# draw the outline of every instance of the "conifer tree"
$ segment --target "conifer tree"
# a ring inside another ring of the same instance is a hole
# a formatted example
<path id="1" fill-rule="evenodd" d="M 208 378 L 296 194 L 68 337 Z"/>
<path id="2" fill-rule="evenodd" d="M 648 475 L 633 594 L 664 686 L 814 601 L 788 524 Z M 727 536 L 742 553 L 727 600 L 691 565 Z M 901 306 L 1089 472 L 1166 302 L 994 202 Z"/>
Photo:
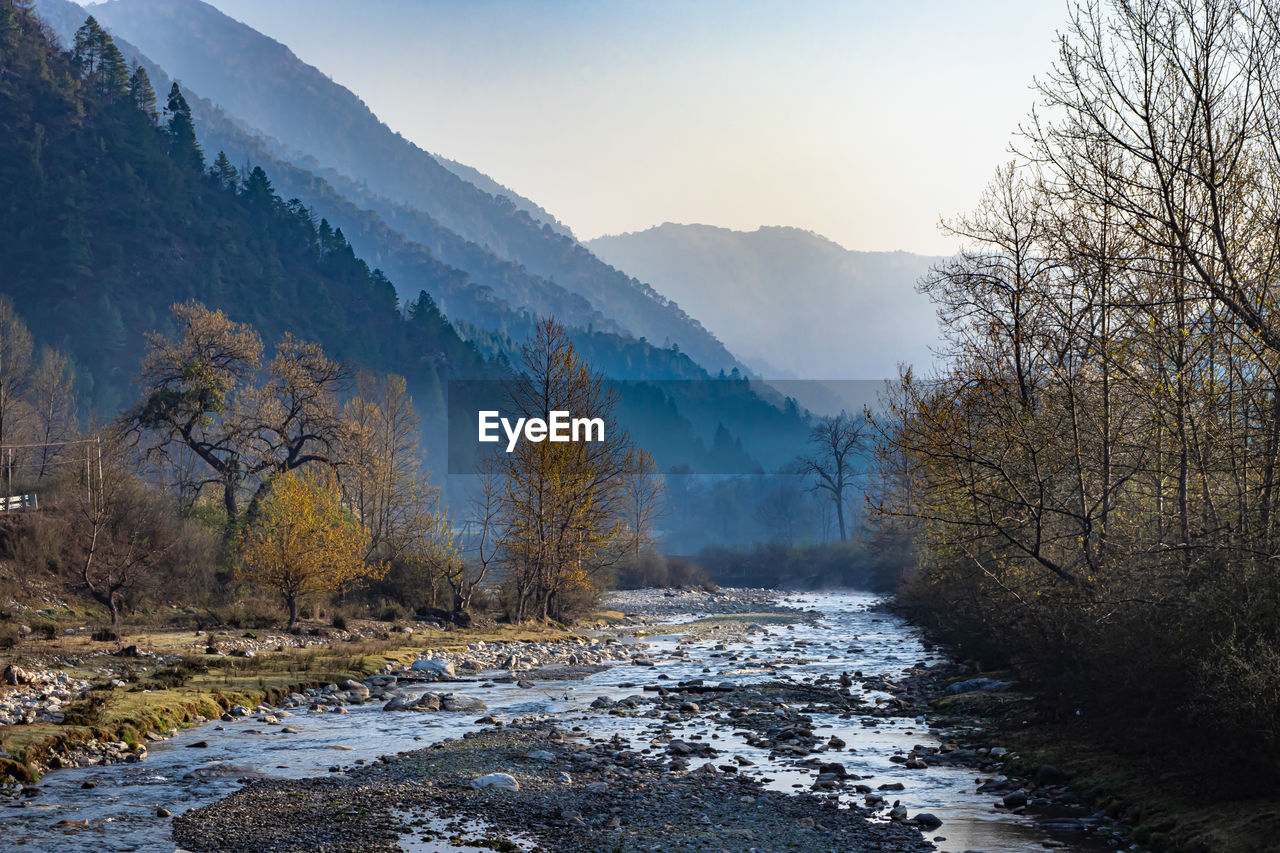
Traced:
<path id="1" fill-rule="evenodd" d="M 251 206 L 261 208 L 269 208 L 277 199 L 271 181 L 263 169 L 259 166 L 255 166 L 244 181 L 243 197 Z"/>
<path id="2" fill-rule="evenodd" d="M 72 59 L 87 87 L 112 102 L 127 92 L 129 87 L 128 68 L 123 56 L 110 37 L 93 16 L 89 16 L 75 34 Z"/>
<path id="3" fill-rule="evenodd" d="M 239 171 L 231 164 L 224 151 L 220 150 L 214 164 L 211 168 L 210 172 L 216 184 L 223 189 L 238 190 L 240 182 Z"/>
<path id="4" fill-rule="evenodd" d="M 204 171 L 204 158 L 196 136 L 189 106 L 186 101 L 176 81 L 172 86 L 168 97 L 167 110 L 170 116 L 168 126 L 170 141 L 170 156 L 179 165 L 195 171 Z"/>
<path id="5" fill-rule="evenodd" d="M 135 64 L 129 80 L 129 90 L 132 101 L 135 107 L 142 112 L 154 123 L 156 116 L 156 96 L 148 75 L 141 65 Z"/>
<path id="6" fill-rule="evenodd" d="M 131 92 L 129 70 L 125 59 L 108 34 L 102 31 L 101 60 L 101 75 L 100 92 L 108 102 L 113 103 L 123 100 Z"/>
<path id="7" fill-rule="evenodd" d="M 84 80 L 96 80 L 100 73 L 101 53 L 104 31 L 93 16 L 89 16 L 81 27 L 75 32 L 72 60 Z"/>

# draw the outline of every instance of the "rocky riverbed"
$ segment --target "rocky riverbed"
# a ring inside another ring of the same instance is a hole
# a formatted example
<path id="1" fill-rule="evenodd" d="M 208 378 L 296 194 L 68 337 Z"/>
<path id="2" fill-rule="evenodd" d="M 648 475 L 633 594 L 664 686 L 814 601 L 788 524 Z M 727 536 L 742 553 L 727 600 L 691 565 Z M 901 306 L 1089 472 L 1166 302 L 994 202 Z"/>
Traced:
<path id="1" fill-rule="evenodd" d="M 483 827 L 471 841 L 498 849 L 518 849 L 518 839 L 538 849 L 559 851 L 644 850 L 692 851 L 757 849 L 811 851 L 846 850 L 925 851 L 933 849 L 912 825 L 870 822 L 863 810 L 843 808 L 812 794 L 793 795 L 765 789 L 759 781 L 705 763 L 690 771 L 659 749 L 633 750 L 621 739 L 594 739 L 565 731 L 549 721 L 520 721 L 511 726 L 493 728 L 324 779 L 253 783 L 223 801 L 176 819 L 173 837 L 187 848 L 198 851 L 399 850 L 402 838 L 432 840 L 438 833 L 420 828 L 428 815 L 464 815 Z"/>
<path id="2" fill-rule="evenodd" d="M 208 725 L 138 750 L 112 743 L 98 765 L 51 773 L 38 785 L 12 789 L 4 819 L 14 827 L 0 849 L 54 849 L 60 846 L 121 850 L 342 850 L 456 851 L 481 847 L 511 850 L 978 850 L 997 853 L 1061 846 L 1071 850 L 1109 849 L 1117 839 L 1109 822 L 1082 809 L 1053 767 L 1019 780 L 1006 775 L 1012 757 L 964 714 L 935 708 L 939 697 L 1004 693 L 1010 684 L 977 678 L 933 653 L 896 617 L 876 611 L 869 596 L 816 596 L 779 603 L 759 592 L 681 593 L 626 593 L 609 603 L 630 613 L 619 625 L 558 642 L 480 643 L 423 651 L 417 661 L 364 678 L 316 686 L 256 707 L 234 707 Z"/>

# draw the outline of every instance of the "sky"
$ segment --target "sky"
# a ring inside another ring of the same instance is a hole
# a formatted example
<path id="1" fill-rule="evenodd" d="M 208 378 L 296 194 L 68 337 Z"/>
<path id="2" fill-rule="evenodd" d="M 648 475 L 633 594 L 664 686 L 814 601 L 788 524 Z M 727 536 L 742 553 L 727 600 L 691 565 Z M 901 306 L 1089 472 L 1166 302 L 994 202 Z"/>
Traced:
<path id="1" fill-rule="evenodd" d="M 950 254 L 958 244 L 938 229 L 938 220 L 971 210 L 1035 103 L 1034 79 L 1050 70 L 1056 55 L 1056 32 L 1067 20 L 1066 0 L 959 0 L 764 2 L 749 0 L 541 2 L 530 0 L 210 0 L 223 12 L 286 44 L 299 56 L 360 96 L 385 123 L 427 150 L 466 163 L 543 206 L 583 239 L 647 228 L 667 221 L 752 230 L 762 225 L 788 225 L 815 231 L 851 249 Z"/>

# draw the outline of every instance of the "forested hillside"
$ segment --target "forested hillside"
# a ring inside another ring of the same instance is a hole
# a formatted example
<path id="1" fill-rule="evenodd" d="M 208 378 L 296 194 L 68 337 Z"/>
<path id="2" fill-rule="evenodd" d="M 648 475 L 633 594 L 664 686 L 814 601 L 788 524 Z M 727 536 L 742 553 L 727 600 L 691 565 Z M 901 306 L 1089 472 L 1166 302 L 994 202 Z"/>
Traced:
<path id="1" fill-rule="evenodd" d="M 674 342 L 708 370 L 732 369 L 740 364 L 701 324 L 647 285 L 605 264 L 575 240 L 534 219 L 509 199 L 496 197 L 466 181 L 379 121 L 359 98 L 292 54 L 287 48 L 197 0 L 119 0 L 95 8 L 105 25 L 137 46 L 171 74 L 260 134 L 273 155 L 323 176 L 349 197 L 361 193 L 360 206 L 367 205 L 413 240 L 429 247 L 440 261 L 466 270 L 513 306 L 549 310 L 534 291 L 552 285 L 587 299 L 592 307 L 635 336 L 647 338 L 661 346 Z M 494 256 L 480 263 L 478 253 Z M 523 271 L 519 276 L 504 261 Z"/>
<path id="2" fill-rule="evenodd" d="M 289 194 L 275 191 L 272 175 L 257 165 L 242 175 L 229 159 L 201 149 L 191 109 L 181 91 L 165 109 L 151 108 L 141 74 L 129 69 L 138 93 L 113 80 L 101 81 L 70 56 L 54 54 L 52 42 L 27 40 L 6 60 L 17 69 L 47 64 L 53 70 L 43 78 L 18 71 L 7 88 L 9 132 L 0 148 L 8 167 L 3 175 L 5 193 L 16 200 L 2 218 L 20 238 L 0 248 L 5 273 L 0 289 L 11 297 L 41 343 L 64 350 L 74 360 L 83 409 L 97 418 L 110 418 L 133 401 L 132 383 L 147 332 L 169 330 L 168 306 L 193 298 L 256 327 L 271 341 L 287 331 L 318 344 L 348 365 L 404 375 L 429 428 L 442 438 L 445 379 L 498 376 L 513 359 L 535 318 L 495 300 L 490 308 L 491 327 L 463 326 L 473 343 L 464 342 L 430 296 L 417 296 L 403 313 L 390 279 L 358 258 L 343 231 L 297 200 L 294 191 L 308 191 L 339 218 L 349 217 L 411 272 L 419 290 L 479 301 L 467 273 L 448 266 L 385 226 L 377 215 L 359 210 L 310 173 L 276 162 Z M 716 382 L 682 352 L 611 333 L 607 327 L 573 332 L 592 362 L 612 377 L 692 380 L 647 390 L 633 384 L 622 388 L 640 434 L 651 440 L 664 467 L 742 472 L 783 464 L 803 441 L 807 425 L 798 411 L 777 409 L 741 382 Z M 221 127 L 227 139 L 245 139 L 223 115 Z M 113 43 L 112 62 L 127 67 Z"/>
<path id="3" fill-rule="evenodd" d="M 194 298 L 257 327 L 271 340 L 287 331 L 317 342 L 342 361 L 409 376 L 422 404 L 440 398 L 440 382 L 449 376 L 484 372 L 481 358 L 453 331 L 428 296 L 414 301 L 405 320 L 390 281 L 357 258 L 342 233 L 298 203 L 280 198 L 263 169 L 240 175 L 227 162 L 210 163 L 196 141 L 189 109 L 179 90 L 157 99 L 145 74 L 130 68 L 101 29 L 95 42 L 76 44 L 74 53 L 58 53 L 47 36 L 22 31 L 6 20 L 0 98 L 0 194 L 9 201 L 0 211 L 0 227 L 8 237 L 0 245 L 0 288 L 13 299 L 40 343 L 59 347 L 75 360 L 83 398 L 94 412 L 110 414 L 126 405 L 147 330 L 168 330 L 168 306 Z"/>

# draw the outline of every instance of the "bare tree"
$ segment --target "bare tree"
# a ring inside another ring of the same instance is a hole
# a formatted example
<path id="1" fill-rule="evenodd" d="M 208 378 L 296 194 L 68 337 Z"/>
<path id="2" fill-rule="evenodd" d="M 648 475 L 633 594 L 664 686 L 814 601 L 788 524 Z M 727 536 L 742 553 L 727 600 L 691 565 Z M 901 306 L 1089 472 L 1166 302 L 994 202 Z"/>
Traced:
<path id="1" fill-rule="evenodd" d="M 336 465 L 343 429 L 337 399 L 346 372 L 317 346 L 285 334 L 264 374 L 262 370 L 263 343 L 255 330 L 192 301 L 172 306 L 181 334 L 175 341 L 153 333 L 142 369 L 145 397 L 125 418 L 145 445 L 146 453 L 167 469 L 183 472 L 182 483 L 186 487 L 217 483 L 229 525 L 240 515 L 242 494 L 249 493 L 255 506 L 270 488 L 271 474 L 286 473 L 311 464 Z M 192 476 L 186 464 L 188 452 L 203 461 L 209 476 Z"/>
<path id="2" fill-rule="evenodd" d="M 75 399 L 74 387 L 75 374 L 66 357 L 55 350 L 45 350 L 31 380 L 30 402 L 35 415 L 37 431 L 36 442 L 44 445 L 36 450 L 35 477 L 37 483 L 44 480 L 58 451 L 54 445 L 70 438 L 76 430 Z"/>
<path id="3" fill-rule="evenodd" d="M 625 474 L 622 485 L 621 514 L 624 526 L 624 534 L 632 559 L 638 559 L 641 552 L 654 545 L 657 525 L 667 514 L 665 479 L 646 450 L 638 449 L 634 455 L 631 465 Z"/>
<path id="4" fill-rule="evenodd" d="M 814 452 L 798 459 L 799 473 L 813 476 L 815 480 L 812 489 L 816 492 L 826 492 L 835 509 L 841 542 L 848 540 L 848 534 L 845 513 L 847 494 L 855 486 L 856 470 L 855 463 L 864 449 L 865 421 L 860 417 L 842 414 L 822 417 L 811 431 L 810 440 Z"/>
<path id="5" fill-rule="evenodd" d="M 99 480 L 96 465 L 89 473 L 90 482 L 73 489 L 73 535 L 68 542 L 69 558 L 77 569 L 82 588 L 94 599 L 109 609 L 112 627 L 118 627 L 122 611 L 130 597 L 154 584 L 158 573 L 181 543 L 181 535 L 171 510 L 162 497 L 152 492 L 135 476 L 117 464 L 111 464 Z"/>

